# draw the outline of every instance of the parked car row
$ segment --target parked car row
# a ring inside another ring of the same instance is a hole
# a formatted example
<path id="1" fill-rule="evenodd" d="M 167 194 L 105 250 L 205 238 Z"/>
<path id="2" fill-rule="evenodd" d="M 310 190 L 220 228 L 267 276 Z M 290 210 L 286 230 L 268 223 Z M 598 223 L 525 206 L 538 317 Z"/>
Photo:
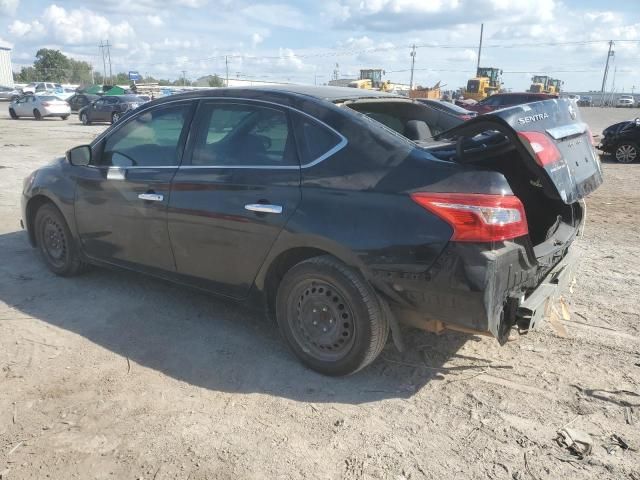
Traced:
<path id="1" fill-rule="evenodd" d="M 146 102 L 141 98 L 135 95 L 121 95 L 105 96 L 77 93 L 65 101 L 52 94 L 29 94 L 13 97 L 9 106 L 9 114 L 14 120 L 23 117 L 32 117 L 38 120 L 47 117 L 59 117 L 66 120 L 73 111 L 77 111 L 81 122 L 86 125 L 96 122 L 104 122 L 115 123 L 128 111 L 136 108 Z"/>

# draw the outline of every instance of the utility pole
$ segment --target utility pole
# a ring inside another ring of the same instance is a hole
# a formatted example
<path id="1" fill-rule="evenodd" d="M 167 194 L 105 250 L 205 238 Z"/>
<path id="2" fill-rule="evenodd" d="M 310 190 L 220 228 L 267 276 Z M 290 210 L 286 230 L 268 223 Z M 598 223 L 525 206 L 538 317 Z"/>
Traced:
<path id="1" fill-rule="evenodd" d="M 186 70 L 182 70 L 183 84 L 183 86 L 186 86 Z"/>
<path id="2" fill-rule="evenodd" d="M 415 43 L 412 47 L 412 50 L 410 54 L 412 61 L 411 65 L 410 86 L 410 90 L 414 90 L 413 89 L 414 69 L 415 65 L 416 48 Z"/>
<path id="3" fill-rule="evenodd" d="M 106 80 L 106 65 L 105 52 L 104 47 L 105 49 L 104 41 L 101 41 L 101 43 L 99 46 L 101 52 L 103 64 L 103 74 L 102 83 L 105 84 Z"/>
<path id="4" fill-rule="evenodd" d="M 110 49 L 111 43 L 110 45 L 109 40 L 107 40 L 106 45 L 105 45 L 107 53 L 109 68 L 109 74 L 110 84 L 113 85 L 112 65 L 111 62 L 110 53 Z"/>
<path id="5" fill-rule="evenodd" d="M 225 55 L 225 59 L 226 75 L 226 87 L 229 87 L 229 71 L 228 56 Z"/>
<path id="6" fill-rule="evenodd" d="M 616 53 L 612 50 L 614 43 L 611 39 L 609 42 L 609 47 L 606 62 L 602 83 L 601 89 L 601 93 L 604 94 L 605 90 L 607 77 L 608 73 L 610 58 Z"/>
<path id="7" fill-rule="evenodd" d="M 478 50 L 477 63 L 477 72 L 480 67 L 481 53 L 482 49 L 483 33 L 483 23 L 481 23 L 481 28 L 479 46 Z"/>
<path id="8" fill-rule="evenodd" d="M 337 62 L 335 65 L 335 68 L 333 72 L 333 80 L 338 80 L 339 76 L 339 65 Z"/>

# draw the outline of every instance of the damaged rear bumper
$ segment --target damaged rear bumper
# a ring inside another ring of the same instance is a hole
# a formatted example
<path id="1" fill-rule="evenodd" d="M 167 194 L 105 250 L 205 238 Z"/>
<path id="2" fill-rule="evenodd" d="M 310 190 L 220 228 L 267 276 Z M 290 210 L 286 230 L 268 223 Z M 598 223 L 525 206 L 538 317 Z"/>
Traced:
<path id="1" fill-rule="evenodd" d="M 574 277 L 574 271 L 577 257 L 574 251 L 570 250 L 567 254 L 546 276 L 534 291 L 519 304 L 516 310 L 516 324 L 521 331 L 528 331 L 539 327 L 547 314 L 549 306 L 560 297 L 573 281 Z"/>

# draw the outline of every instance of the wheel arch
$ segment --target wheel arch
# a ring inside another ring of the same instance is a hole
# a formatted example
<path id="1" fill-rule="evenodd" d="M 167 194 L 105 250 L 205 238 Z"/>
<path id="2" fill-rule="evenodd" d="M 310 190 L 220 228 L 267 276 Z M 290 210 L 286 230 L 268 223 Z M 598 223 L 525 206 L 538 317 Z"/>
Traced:
<path id="1" fill-rule="evenodd" d="M 69 226 L 69 222 L 62 210 L 51 197 L 44 194 L 37 194 L 30 198 L 27 203 L 25 212 L 26 216 L 26 227 L 30 244 L 35 247 L 37 244 L 37 237 L 35 233 L 35 226 L 34 224 L 36 215 L 39 208 L 46 204 L 51 204 L 59 211 Z"/>

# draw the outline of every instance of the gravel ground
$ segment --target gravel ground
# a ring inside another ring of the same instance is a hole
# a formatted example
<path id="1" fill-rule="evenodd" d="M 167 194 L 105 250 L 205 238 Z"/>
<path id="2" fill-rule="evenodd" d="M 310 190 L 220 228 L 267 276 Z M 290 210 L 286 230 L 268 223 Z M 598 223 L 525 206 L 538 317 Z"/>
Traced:
<path id="1" fill-rule="evenodd" d="M 620 165 L 604 161 L 606 182 L 590 199 L 585 235 L 575 246 L 581 253 L 577 282 L 567 299 L 571 317 L 561 322 L 566 332 L 546 326 L 501 347 L 491 338 L 407 331 L 408 351 L 399 355 L 390 343 L 375 364 L 353 377 L 328 379 L 305 369 L 288 351 L 274 327 L 260 315 L 241 306 L 135 274 L 97 269 L 74 279 L 57 278 L 46 270 L 19 227 L 19 198 L 23 177 L 72 146 L 92 140 L 105 126 L 82 126 L 73 115 L 69 120 L 9 121 L 5 106 L 0 106 L 0 395 L 0 479 L 155 479 L 270 478 L 517 479 L 640 479 L 640 318 L 640 189 L 640 164 Z M 555 443 L 556 431 L 567 425 L 591 435 L 594 452 L 581 461 Z M 582 109 L 595 134 L 610 123 L 640 115 L 638 110 Z M 629 450 L 613 445 L 612 434 L 626 441 Z"/>

